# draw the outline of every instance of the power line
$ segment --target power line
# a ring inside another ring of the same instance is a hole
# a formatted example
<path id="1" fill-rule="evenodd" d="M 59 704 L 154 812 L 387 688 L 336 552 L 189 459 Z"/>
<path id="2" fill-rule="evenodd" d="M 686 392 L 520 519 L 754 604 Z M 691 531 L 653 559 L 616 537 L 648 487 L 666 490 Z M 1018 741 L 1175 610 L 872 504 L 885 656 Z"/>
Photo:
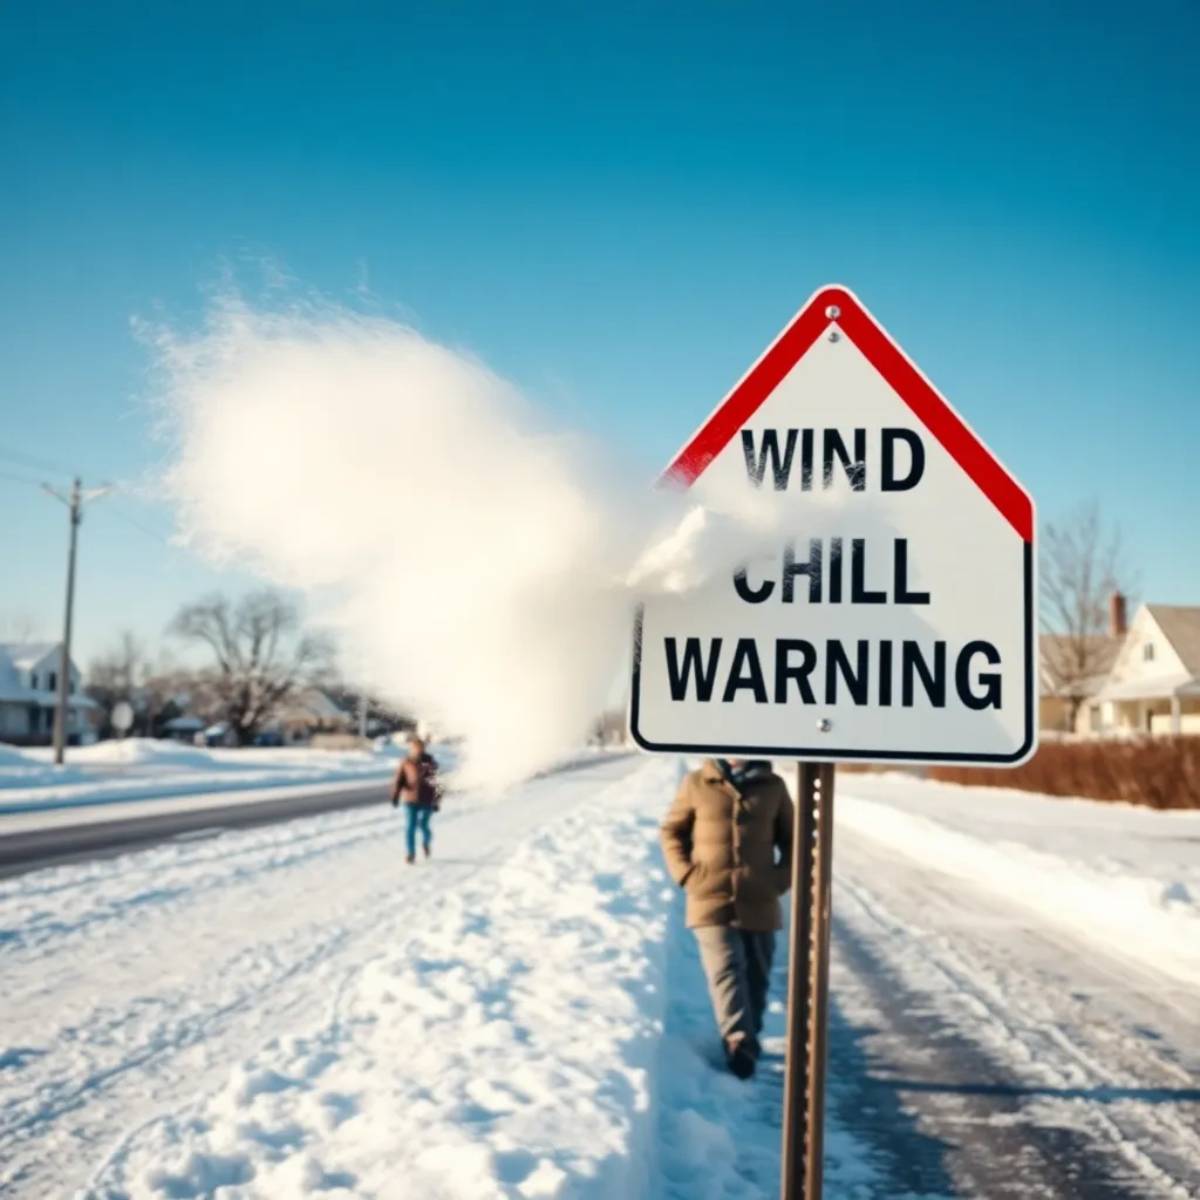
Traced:
<path id="1" fill-rule="evenodd" d="M 0 458 L 19 465 L 39 470 L 47 470 L 59 474 L 71 474 L 73 469 L 61 463 L 39 458 L 26 452 L 9 447 L 0 446 Z"/>
<path id="2" fill-rule="evenodd" d="M 0 471 L 0 479 L 29 485 L 37 488 L 41 485 L 41 481 L 28 477 L 18 475 L 7 472 Z"/>
<path id="3" fill-rule="evenodd" d="M 178 548 L 169 540 L 169 537 L 143 523 L 126 511 L 110 503 L 105 510 L 111 515 L 118 517 L 133 527 L 162 545 L 169 550 Z"/>

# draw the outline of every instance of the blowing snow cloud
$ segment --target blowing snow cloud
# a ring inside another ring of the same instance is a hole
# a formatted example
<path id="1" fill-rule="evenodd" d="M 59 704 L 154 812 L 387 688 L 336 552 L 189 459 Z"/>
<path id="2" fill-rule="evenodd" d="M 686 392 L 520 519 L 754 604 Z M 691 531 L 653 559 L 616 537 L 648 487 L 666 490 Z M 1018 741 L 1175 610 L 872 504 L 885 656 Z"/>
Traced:
<path id="1" fill-rule="evenodd" d="M 694 545 L 706 522 L 692 518 L 656 553 L 642 554 L 658 521 L 672 521 L 671 500 L 639 494 L 636 516 L 624 506 L 576 439 L 548 431 L 516 390 L 480 363 L 393 321 L 330 308 L 266 312 L 225 300 L 194 336 L 162 331 L 152 338 L 176 452 L 166 480 L 187 542 L 211 558 L 245 564 L 277 583 L 308 591 L 319 616 L 339 628 L 349 668 L 379 692 L 467 739 L 469 776 L 504 783 L 538 767 L 579 742 L 611 693 L 626 661 L 633 599 L 627 580 L 677 587 L 694 573 Z"/>

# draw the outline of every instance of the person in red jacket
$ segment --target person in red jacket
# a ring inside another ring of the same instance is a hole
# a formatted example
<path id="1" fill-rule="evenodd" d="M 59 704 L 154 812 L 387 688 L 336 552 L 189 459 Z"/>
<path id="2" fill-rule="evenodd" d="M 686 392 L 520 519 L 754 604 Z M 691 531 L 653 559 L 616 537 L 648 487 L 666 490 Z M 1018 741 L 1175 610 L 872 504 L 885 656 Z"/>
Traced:
<path id="1" fill-rule="evenodd" d="M 437 780 L 438 765 L 435 759 L 427 753 L 423 739 L 413 733 L 408 739 L 408 755 L 398 766 L 392 791 L 391 802 L 394 808 L 403 802 L 406 813 L 406 827 L 407 863 L 415 863 L 417 833 L 420 829 L 425 857 L 430 857 L 432 838 L 430 824 L 433 813 L 440 807 L 440 787 Z"/>

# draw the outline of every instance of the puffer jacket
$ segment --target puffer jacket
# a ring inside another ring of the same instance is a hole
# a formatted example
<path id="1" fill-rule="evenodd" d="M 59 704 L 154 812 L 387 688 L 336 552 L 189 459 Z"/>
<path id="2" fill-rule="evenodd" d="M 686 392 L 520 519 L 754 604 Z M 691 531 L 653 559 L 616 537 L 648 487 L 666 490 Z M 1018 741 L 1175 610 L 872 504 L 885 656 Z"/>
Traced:
<path id="1" fill-rule="evenodd" d="M 438 765 L 435 759 L 426 752 L 417 759 L 405 758 L 399 762 L 393 784 L 391 799 L 393 807 L 402 802 L 411 806 L 431 808 L 435 810 L 440 807 L 441 789 L 437 777 Z"/>
<path id="2" fill-rule="evenodd" d="M 661 845 L 669 873 L 687 892 L 687 923 L 690 928 L 717 925 L 764 932 L 781 928 L 780 898 L 791 886 L 791 860 L 794 817 L 792 802 L 784 783 L 765 762 L 749 763 L 738 772 L 727 772 L 715 760 L 705 760 L 699 769 L 686 776 L 660 830 Z"/>

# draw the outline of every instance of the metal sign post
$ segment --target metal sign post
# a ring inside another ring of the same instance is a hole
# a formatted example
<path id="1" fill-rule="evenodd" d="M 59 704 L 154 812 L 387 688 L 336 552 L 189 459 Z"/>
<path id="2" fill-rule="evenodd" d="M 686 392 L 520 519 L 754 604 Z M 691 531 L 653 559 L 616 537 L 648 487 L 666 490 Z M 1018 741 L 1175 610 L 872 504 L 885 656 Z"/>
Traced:
<path id="1" fill-rule="evenodd" d="M 792 853 L 793 882 L 789 936 L 788 1007 L 782 1143 L 781 1200 L 821 1200 L 823 1184 L 823 1143 L 831 900 L 834 770 L 832 763 L 803 762 L 797 765 L 796 816 Z"/>

